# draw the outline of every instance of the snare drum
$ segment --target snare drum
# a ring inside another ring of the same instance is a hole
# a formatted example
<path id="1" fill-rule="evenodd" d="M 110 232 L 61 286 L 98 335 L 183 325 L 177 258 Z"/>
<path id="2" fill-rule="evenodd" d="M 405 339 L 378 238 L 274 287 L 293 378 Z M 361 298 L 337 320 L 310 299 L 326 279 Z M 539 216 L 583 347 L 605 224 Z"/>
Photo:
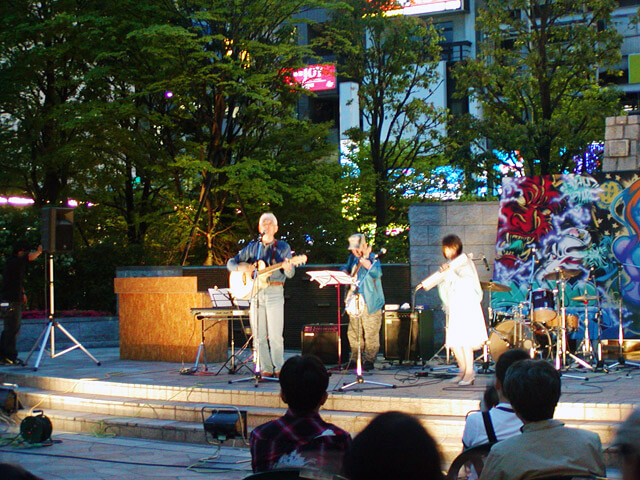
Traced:
<path id="1" fill-rule="evenodd" d="M 547 289 L 539 289 L 532 292 L 533 318 L 534 322 L 546 323 L 551 321 L 557 316 L 553 294 L 553 292 Z"/>
<path id="2" fill-rule="evenodd" d="M 578 330 L 579 326 L 579 317 L 574 314 L 570 314 L 566 313 L 566 328 L 568 332 L 574 332 Z M 562 319 L 561 314 L 558 314 L 555 318 L 546 324 L 549 328 L 561 327 Z"/>

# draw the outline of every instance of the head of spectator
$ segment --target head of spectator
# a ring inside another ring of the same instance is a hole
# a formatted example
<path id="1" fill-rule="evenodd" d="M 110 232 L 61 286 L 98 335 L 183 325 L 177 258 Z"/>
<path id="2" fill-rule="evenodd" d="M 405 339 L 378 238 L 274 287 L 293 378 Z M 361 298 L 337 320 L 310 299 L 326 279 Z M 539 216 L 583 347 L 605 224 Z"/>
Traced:
<path id="1" fill-rule="evenodd" d="M 509 367 L 516 362 L 522 360 L 526 360 L 530 358 L 528 352 L 522 349 L 510 349 L 500 355 L 495 366 L 495 385 L 500 402 L 509 402 L 504 394 L 503 389 L 506 373 Z"/>
<path id="2" fill-rule="evenodd" d="M 343 461 L 343 473 L 349 480 L 371 480 L 396 478 L 406 480 L 416 479 L 425 480 L 442 480 L 441 459 L 436 443 L 417 419 L 405 413 L 392 411 L 377 415 L 355 438 Z"/>
<path id="3" fill-rule="evenodd" d="M 525 424 L 535 422 L 552 419 L 561 393 L 561 386 L 560 373 L 544 360 L 534 360 L 528 359 L 515 362 L 507 369 L 503 387 L 504 393 L 517 415 Z"/>
<path id="4" fill-rule="evenodd" d="M 500 400 L 498 392 L 496 388 L 493 384 L 488 384 L 483 394 L 483 397 L 480 404 L 480 409 L 483 411 L 488 411 L 500 403 Z"/>
<path id="5" fill-rule="evenodd" d="M 327 389 L 329 381 L 329 375 L 323 363 L 314 355 L 304 355 L 289 358 L 284 364 L 279 375 L 279 380 L 282 399 L 293 413 L 297 415 L 307 415 L 318 411 L 327 399 Z"/>
<path id="6" fill-rule="evenodd" d="M 640 480 L 640 409 L 636 409 L 620 426 L 614 440 L 613 445 L 619 453 L 621 462 L 620 467 L 623 480 Z"/>
<path id="7" fill-rule="evenodd" d="M 21 466 L 7 463 L 0 463 L 0 478 L 6 479 L 19 480 L 41 480 L 41 478 L 29 472 Z"/>

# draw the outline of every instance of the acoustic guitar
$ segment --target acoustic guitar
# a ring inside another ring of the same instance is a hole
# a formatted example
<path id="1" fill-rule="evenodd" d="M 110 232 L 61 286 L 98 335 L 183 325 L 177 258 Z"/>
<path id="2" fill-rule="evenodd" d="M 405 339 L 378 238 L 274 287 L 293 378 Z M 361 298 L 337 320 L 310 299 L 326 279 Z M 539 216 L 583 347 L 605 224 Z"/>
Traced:
<path id="1" fill-rule="evenodd" d="M 284 261 L 267 267 L 263 260 L 259 260 L 257 266 L 256 286 L 254 290 L 254 284 L 253 273 L 236 271 L 230 273 L 229 280 L 229 288 L 234 298 L 239 299 L 246 300 L 250 299 L 252 295 L 265 288 L 269 285 L 268 278 L 272 272 L 282 267 Z M 298 255 L 290 259 L 291 264 L 295 266 L 301 265 L 307 262 L 307 255 Z"/>

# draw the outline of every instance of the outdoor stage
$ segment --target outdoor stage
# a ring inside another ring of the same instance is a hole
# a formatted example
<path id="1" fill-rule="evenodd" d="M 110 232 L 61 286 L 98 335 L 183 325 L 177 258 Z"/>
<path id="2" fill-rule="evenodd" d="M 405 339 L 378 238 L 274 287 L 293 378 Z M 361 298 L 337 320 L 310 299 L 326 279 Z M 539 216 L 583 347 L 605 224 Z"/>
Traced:
<path id="1" fill-rule="evenodd" d="M 18 413 L 19 419 L 29 414 L 29 407 L 38 406 L 52 421 L 54 435 L 64 432 L 82 432 L 186 443 L 205 443 L 200 409 L 206 405 L 232 405 L 247 411 L 249 430 L 284 413 L 285 406 L 280 402 L 278 382 L 261 381 L 256 388 L 251 372 L 245 366 L 231 376 L 224 367 L 219 375 L 212 375 L 222 367 L 220 363 L 208 365 L 208 370 L 189 375 L 181 374 L 182 369 L 191 370 L 194 360 L 186 357 L 183 363 L 175 363 L 121 360 L 117 348 L 89 350 L 101 363 L 100 367 L 78 350 L 54 359 L 45 355 L 38 371 L 28 367 L 0 366 L 0 381 L 18 385 L 18 397 L 26 408 Z M 447 465 L 460 451 L 465 415 L 471 410 L 476 410 L 485 387 L 492 379 L 492 374 L 477 374 L 475 386 L 463 387 L 453 386 L 423 365 L 401 365 L 378 361 L 376 371 L 364 373 L 364 379 L 393 384 L 395 388 L 378 387 L 365 383 L 341 392 L 338 388 L 356 379 L 353 371 L 333 373 L 330 380 L 330 396 L 320 414 L 355 435 L 378 413 L 390 410 L 400 410 L 417 416 L 437 440 Z M 623 369 L 608 372 L 569 372 L 563 375 L 563 394 L 555 416 L 570 425 L 598 432 L 605 446 L 610 443 L 618 423 L 640 404 L 640 370 Z M 228 383 L 239 378 L 250 378 L 248 382 Z M 569 374 L 582 376 L 587 379 L 570 378 Z"/>

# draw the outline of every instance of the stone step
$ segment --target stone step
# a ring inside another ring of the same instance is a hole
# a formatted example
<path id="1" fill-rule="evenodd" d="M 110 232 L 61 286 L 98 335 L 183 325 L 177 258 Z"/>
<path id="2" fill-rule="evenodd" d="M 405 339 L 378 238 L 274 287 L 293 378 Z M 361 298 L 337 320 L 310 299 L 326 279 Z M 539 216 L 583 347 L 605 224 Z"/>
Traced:
<path id="1" fill-rule="evenodd" d="M 64 410 L 131 418 L 146 418 L 160 420 L 202 423 L 202 408 L 210 404 L 191 402 L 157 400 L 74 393 L 61 393 L 26 387 L 20 388 L 20 400 L 26 406 L 46 410 Z M 439 438 L 451 437 L 460 440 L 464 425 L 464 417 L 435 415 L 418 415 L 422 422 L 431 433 Z M 355 435 L 364 428 L 376 414 L 371 412 L 350 412 L 322 409 L 322 416 L 327 421 L 337 425 Z M 279 407 L 241 406 L 233 405 L 247 411 L 247 425 L 249 430 L 270 420 L 280 417 L 285 411 L 284 405 Z"/>
<path id="2" fill-rule="evenodd" d="M 224 384 L 225 388 L 217 388 L 139 384 L 88 379 L 70 379 L 12 372 L 2 374 L 2 381 L 25 387 L 61 392 L 71 392 L 79 394 L 96 394 L 119 398 L 124 397 L 168 402 L 177 401 L 214 405 L 232 405 L 243 407 L 284 408 L 276 385 L 269 385 L 267 389 L 240 390 Z M 379 413 L 391 410 L 399 410 L 413 415 L 448 416 L 464 417 L 470 411 L 478 409 L 478 401 L 449 398 L 426 398 L 391 396 L 386 396 L 377 391 L 375 396 L 365 392 L 351 393 L 330 393 L 324 409 L 330 411 Z M 561 402 L 556 409 L 555 418 L 567 422 L 579 422 L 595 420 L 605 422 L 620 422 L 629 415 L 634 408 L 634 404 L 602 403 L 568 403 Z"/>
<path id="3" fill-rule="evenodd" d="M 64 432 L 73 433 L 80 433 L 100 437 L 109 437 L 113 436 L 183 443 L 204 444 L 208 443 L 201 422 L 191 422 L 150 418 L 117 416 L 113 415 L 67 410 L 48 409 L 43 412 L 50 419 L 53 429 L 53 435 Z M 443 458 L 443 464 L 447 467 L 460 452 L 461 448 L 460 440 L 456 437 L 455 441 L 448 439 L 438 439 L 439 448 Z M 224 445 L 230 447 L 248 447 L 241 439 L 233 439 L 228 441 Z M 16 419 L 20 421 L 30 414 L 26 408 L 16 414 Z"/>

